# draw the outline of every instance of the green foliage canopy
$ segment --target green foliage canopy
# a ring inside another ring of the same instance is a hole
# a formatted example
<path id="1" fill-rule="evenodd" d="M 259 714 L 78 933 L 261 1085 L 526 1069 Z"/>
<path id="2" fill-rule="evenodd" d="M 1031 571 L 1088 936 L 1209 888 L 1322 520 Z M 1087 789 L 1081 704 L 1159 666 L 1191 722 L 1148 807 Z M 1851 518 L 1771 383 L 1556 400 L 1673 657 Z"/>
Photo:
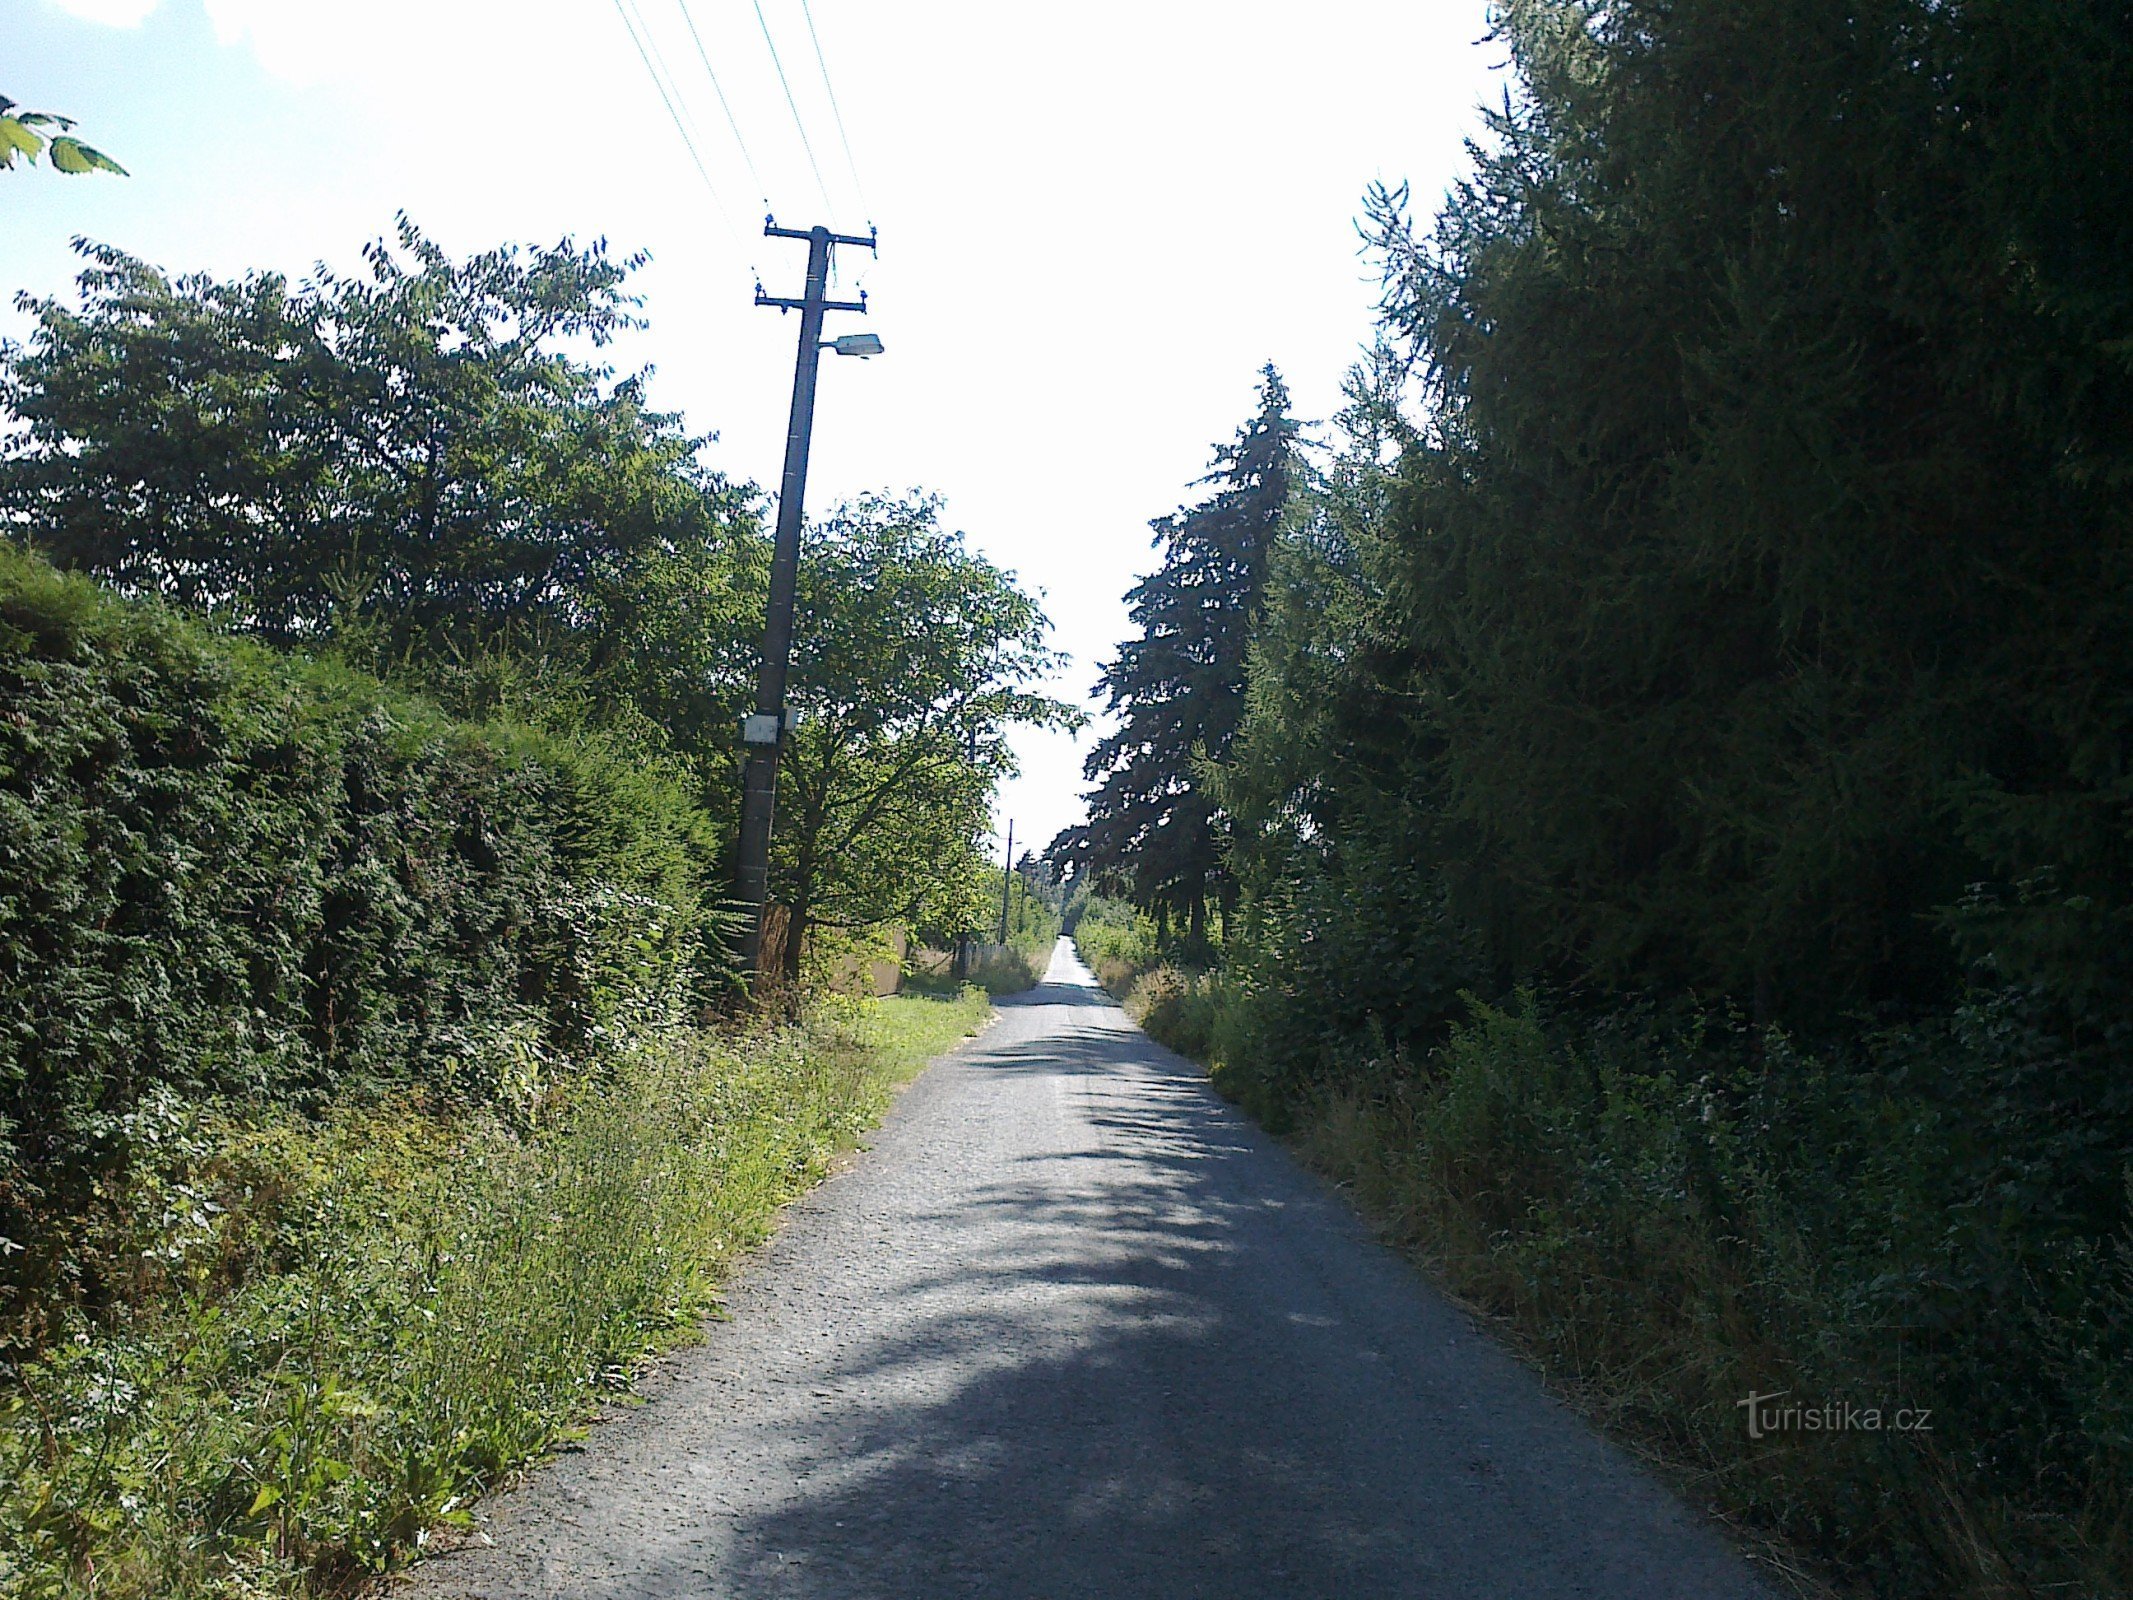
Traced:
<path id="1" fill-rule="evenodd" d="M 749 528 L 752 498 L 697 462 L 701 442 L 644 404 L 642 383 L 582 359 L 637 323 L 626 277 L 642 258 L 611 259 L 604 245 L 492 250 L 456 263 L 403 217 L 395 238 L 366 247 L 364 272 L 347 278 L 320 267 L 300 284 L 263 272 L 232 281 L 170 276 L 111 247 L 84 243 L 79 307 L 26 297 L 35 326 L 26 344 L 1 351 L 0 400 L 23 425 L 0 461 L 0 510 L 62 564 L 217 617 L 277 643 L 361 643 L 386 661 L 518 648 L 599 673 L 672 639 L 675 589 L 702 586 L 721 551 Z"/>
<path id="2" fill-rule="evenodd" d="M 1035 601 L 1008 574 L 966 548 L 962 533 L 943 527 L 935 498 L 865 496 L 809 528 L 801 560 L 789 702 L 802 716 L 783 753 L 773 858 L 773 894 L 791 908 L 795 925 L 859 926 L 894 920 L 954 930 L 986 924 L 975 845 L 997 782 L 1015 769 L 1003 735 L 1010 726 L 1073 728 L 1080 714 L 1036 689 L 1061 659 L 1043 643 L 1048 626 Z M 788 964 L 798 961 L 798 940 L 788 942 Z"/>
<path id="3" fill-rule="evenodd" d="M 1523 87 L 1426 235 L 1395 191 L 1374 197 L 1370 225 L 1386 266 L 1386 329 L 1425 384 L 1426 412 L 1345 548 L 1358 599 L 1319 631 L 1304 611 L 1261 698 L 1267 719 L 1306 700 L 1360 711 L 1288 792 L 1324 826 L 1361 829 L 1323 848 L 1391 866 L 1420 857 L 1504 968 L 1737 995 L 1764 1016 L 1806 1021 L 1855 1005 L 1944 997 L 1970 957 L 2101 1018 L 2125 987 L 2133 898 L 2133 586 L 2132 440 L 2133 192 L 2123 152 L 2133 60 L 2113 7 L 1842 5 L 1816 0 L 1594 6 L 1531 0 L 1499 15 Z M 1246 742 L 1264 753 L 1295 731 L 1269 724 Z"/>

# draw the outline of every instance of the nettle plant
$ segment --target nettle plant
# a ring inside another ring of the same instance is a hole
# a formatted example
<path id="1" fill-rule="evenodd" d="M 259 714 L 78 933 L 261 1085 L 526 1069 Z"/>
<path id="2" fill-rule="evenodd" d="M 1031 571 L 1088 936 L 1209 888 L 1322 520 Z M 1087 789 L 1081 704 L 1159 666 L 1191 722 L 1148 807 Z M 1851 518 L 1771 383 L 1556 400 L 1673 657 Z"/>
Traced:
<path id="1" fill-rule="evenodd" d="M 71 136 L 74 120 L 55 113 L 20 110 L 16 101 L 0 94 L 0 170 L 11 169 L 19 157 L 32 166 L 42 154 L 56 170 L 71 176 L 103 171 L 122 176 L 129 175 L 120 164 L 102 152 Z M 58 133 L 41 133 L 39 129 L 57 128 Z"/>

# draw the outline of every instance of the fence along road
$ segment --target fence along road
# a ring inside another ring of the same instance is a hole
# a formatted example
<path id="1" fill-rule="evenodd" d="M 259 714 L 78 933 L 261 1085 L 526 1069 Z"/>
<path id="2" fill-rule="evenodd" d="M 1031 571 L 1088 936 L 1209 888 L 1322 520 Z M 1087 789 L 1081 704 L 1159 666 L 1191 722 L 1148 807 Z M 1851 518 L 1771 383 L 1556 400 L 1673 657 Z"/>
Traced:
<path id="1" fill-rule="evenodd" d="M 579 1450 L 481 1507 L 488 1547 L 477 1545 L 417 1568 L 403 1594 L 474 1597 L 985 1597 L 1388 1596 L 1711 1600 L 1767 1594 L 1718 1534 L 1584 1426 L 1368 1234 L 1337 1199 L 1123 1016 L 1062 941 L 1041 987 L 1003 1002 L 1001 1022 L 924 1075 L 903 1098 L 865 1157 L 792 1210 L 785 1230 L 734 1286 L 730 1319 L 647 1379 L 645 1406 L 614 1412 Z"/>

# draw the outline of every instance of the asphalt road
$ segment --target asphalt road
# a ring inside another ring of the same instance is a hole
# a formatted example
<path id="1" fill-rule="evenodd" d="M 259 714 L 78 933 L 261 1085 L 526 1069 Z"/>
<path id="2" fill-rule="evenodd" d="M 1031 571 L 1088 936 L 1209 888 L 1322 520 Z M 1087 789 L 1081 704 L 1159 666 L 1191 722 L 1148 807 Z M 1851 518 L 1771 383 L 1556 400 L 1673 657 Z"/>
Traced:
<path id="1" fill-rule="evenodd" d="M 864 1157 L 792 1210 L 784 1231 L 734 1286 L 730 1319 L 648 1379 L 644 1406 L 615 1412 L 575 1451 L 481 1508 L 492 1542 L 426 1562 L 398 1593 L 457 1597 L 819 1597 L 823 1600 L 1079 1597 L 1746 1597 L 1766 1594 L 1715 1531 L 1602 1441 L 1366 1232 L 1334 1195 L 1207 1089 L 1201 1073 L 1140 1034 L 1062 943 L 1044 986 L 1001 1003 L 1001 1020 L 910 1088 Z"/>

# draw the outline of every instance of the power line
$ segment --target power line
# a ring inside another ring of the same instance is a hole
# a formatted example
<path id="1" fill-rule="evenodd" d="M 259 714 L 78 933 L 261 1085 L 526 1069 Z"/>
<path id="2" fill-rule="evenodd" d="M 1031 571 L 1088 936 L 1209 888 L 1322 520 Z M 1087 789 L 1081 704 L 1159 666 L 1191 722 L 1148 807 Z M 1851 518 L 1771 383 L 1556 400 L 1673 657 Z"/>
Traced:
<path id="1" fill-rule="evenodd" d="M 773 39 L 760 0 L 754 0 L 754 8 L 764 37 L 802 144 L 826 209 L 834 209 L 822 174 Z"/>
<path id="2" fill-rule="evenodd" d="M 688 6 L 687 0 L 676 0 L 705 71 L 710 80 L 745 163 L 761 194 L 766 208 L 769 204 L 767 189 L 755 164 L 730 103 L 724 93 Z"/>
<path id="3" fill-rule="evenodd" d="M 841 142 L 859 199 L 871 218 L 872 208 L 861 180 L 817 30 L 813 20 L 808 0 L 800 0 L 801 7 L 811 39 Z"/>
<path id="4" fill-rule="evenodd" d="M 657 48 L 655 39 L 648 51 L 645 37 L 640 36 L 638 29 L 641 17 L 634 23 L 625 0 L 615 0 L 617 12 L 630 36 L 642 63 L 671 119 L 705 188 L 713 200 L 741 256 L 747 257 L 747 247 L 734 220 L 715 184 L 711 180 L 684 120 L 653 61 Z"/>
<path id="5" fill-rule="evenodd" d="M 626 0 L 652 61 L 657 65 L 657 77 L 662 78 L 672 93 L 674 105 L 679 108 L 679 120 L 693 128 L 694 120 L 690 112 L 688 97 L 683 93 L 679 76 L 666 61 L 656 33 L 643 13 L 639 0 Z"/>

